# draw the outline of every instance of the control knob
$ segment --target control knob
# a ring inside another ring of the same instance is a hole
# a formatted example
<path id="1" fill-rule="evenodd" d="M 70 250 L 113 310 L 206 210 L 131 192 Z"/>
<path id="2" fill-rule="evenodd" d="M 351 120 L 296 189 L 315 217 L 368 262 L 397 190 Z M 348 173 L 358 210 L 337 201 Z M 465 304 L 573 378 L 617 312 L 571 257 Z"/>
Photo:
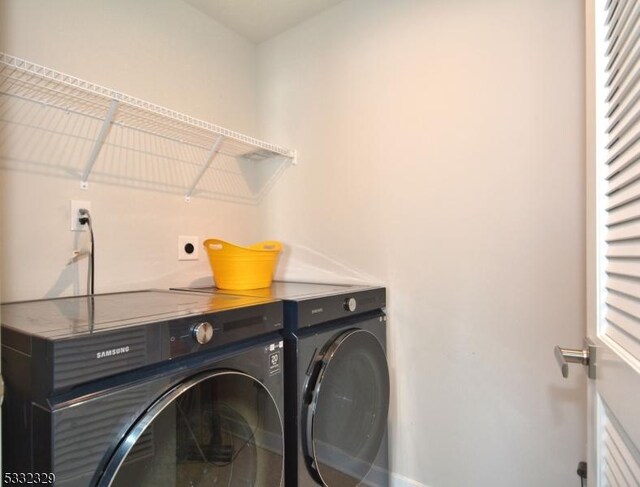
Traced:
<path id="1" fill-rule="evenodd" d="M 192 327 L 192 334 L 195 340 L 201 345 L 210 342 L 213 337 L 213 329 L 212 325 L 208 322 L 202 322 L 197 324 Z"/>
<path id="2" fill-rule="evenodd" d="M 350 312 L 354 312 L 356 310 L 357 304 L 356 299 L 353 297 L 349 297 L 351 298 L 347 298 L 344 302 L 344 309 Z"/>

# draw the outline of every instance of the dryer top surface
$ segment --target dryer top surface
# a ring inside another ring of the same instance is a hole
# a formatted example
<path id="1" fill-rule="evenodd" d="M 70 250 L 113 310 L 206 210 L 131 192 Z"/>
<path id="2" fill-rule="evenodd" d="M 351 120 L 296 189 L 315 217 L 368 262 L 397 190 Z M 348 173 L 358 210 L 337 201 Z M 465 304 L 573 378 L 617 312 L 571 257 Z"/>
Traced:
<path id="1" fill-rule="evenodd" d="M 327 296 L 346 295 L 361 291 L 376 289 L 382 289 L 374 286 L 355 285 L 327 284 L 296 282 L 274 281 L 270 287 L 266 288 L 250 290 L 223 290 L 212 286 L 208 287 L 192 288 L 184 288 L 184 290 L 214 293 L 221 295 L 230 294 L 283 300 L 288 301 L 297 301 L 320 298 Z"/>

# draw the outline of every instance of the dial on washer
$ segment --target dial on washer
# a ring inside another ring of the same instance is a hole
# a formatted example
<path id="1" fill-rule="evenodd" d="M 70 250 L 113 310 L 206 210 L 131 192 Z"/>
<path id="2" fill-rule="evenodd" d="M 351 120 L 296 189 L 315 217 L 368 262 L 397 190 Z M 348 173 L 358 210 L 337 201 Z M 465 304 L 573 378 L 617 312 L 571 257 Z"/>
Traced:
<path id="1" fill-rule="evenodd" d="M 355 298 L 353 297 L 349 297 L 351 298 L 347 298 L 344 302 L 344 307 L 346 311 L 353 312 L 356 310 L 357 306 L 357 302 Z"/>
<path id="2" fill-rule="evenodd" d="M 210 342 L 213 337 L 213 328 L 211 324 L 207 322 L 202 322 L 193 326 L 192 330 L 192 334 L 195 340 L 201 345 Z"/>

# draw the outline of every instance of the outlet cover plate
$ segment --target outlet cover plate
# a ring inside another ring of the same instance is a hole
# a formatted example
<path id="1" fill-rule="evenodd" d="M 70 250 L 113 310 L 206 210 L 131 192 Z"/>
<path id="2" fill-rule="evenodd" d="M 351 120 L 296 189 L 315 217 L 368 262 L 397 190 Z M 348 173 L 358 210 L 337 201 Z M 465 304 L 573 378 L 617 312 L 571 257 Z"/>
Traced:
<path id="1" fill-rule="evenodd" d="M 78 220 L 79 214 L 79 210 L 83 208 L 89 210 L 91 213 L 91 204 L 89 201 L 75 200 L 70 200 L 70 231 L 87 231 L 89 225 L 81 225 Z"/>
<path id="2" fill-rule="evenodd" d="M 178 260 L 199 260 L 199 236 L 178 236 Z"/>

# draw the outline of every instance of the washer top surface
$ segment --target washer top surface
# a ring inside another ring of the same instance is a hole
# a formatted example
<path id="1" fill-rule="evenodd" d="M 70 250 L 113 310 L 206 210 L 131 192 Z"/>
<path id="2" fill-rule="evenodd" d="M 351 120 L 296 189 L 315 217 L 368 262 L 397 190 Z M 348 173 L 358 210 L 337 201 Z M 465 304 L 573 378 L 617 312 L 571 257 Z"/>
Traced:
<path id="1" fill-rule="evenodd" d="M 190 293 L 159 290 L 138 291 L 87 296 L 78 296 L 1 304 L 1 316 L 2 326 L 47 339 L 53 340 L 71 338 L 79 335 L 196 315 L 207 314 L 274 302 L 270 298 L 221 294 Z"/>
<path id="2" fill-rule="evenodd" d="M 355 285 L 325 284 L 294 282 L 274 281 L 269 288 L 250 290 L 225 290 L 219 289 L 213 286 L 194 288 L 183 288 L 183 290 L 207 293 L 215 293 L 215 295 L 238 295 L 276 299 L 291 301 L 298 301 L 329 296 L 348 294 L 365 290 L 376 289 L 376 287 L 369 286 Z"/>

